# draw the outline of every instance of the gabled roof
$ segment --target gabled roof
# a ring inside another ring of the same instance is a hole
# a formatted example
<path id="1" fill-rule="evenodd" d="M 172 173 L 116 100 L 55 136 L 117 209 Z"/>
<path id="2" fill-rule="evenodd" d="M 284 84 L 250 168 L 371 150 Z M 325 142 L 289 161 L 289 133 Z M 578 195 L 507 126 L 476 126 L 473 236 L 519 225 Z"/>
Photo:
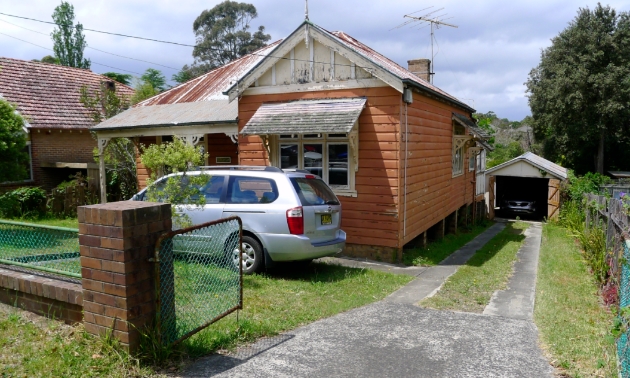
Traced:
<path id="1" fill-rule="evenodd" d="M 92 92 L 101 91 L 101 82 L 114 82 L 113 80 L 88 70 L 45 63 L 20 60 L 0 57 L 0 96 L 16 106 L 18 111 L 26 120 L 31 128 L 71 129 L 80 128 L 88 128 L 94 125 L 90 112 L 79 102 L 81 87 L 85 85 Z M 133 89 L 120 83 L 115 82 L 116 92 L 128 96 L 133 95 Z"/>
<path id="2" fill-rule="evenodd" d="M 451 95 L 417 76 L 390 59 L 372 49 L 344 32 L 330 32 L 309 21 L 304 21 L 290 36 L 276 45 L 273 50 L 269 52 L 266 59 L 275 60 L 282 58 L 286 45 L 296 38 L 304 36 L 306 30 L 314 36 L 319 36 L 323 39 L 327 39 L 333 44 L 343 47 L 350 52 L 353 57 L 345 56 L 353 62 L 365 62 L 380 70 L 369 70 L 375 76 L 387 83 L 392 84 L 390 78 L 395 78 L 398 84 L 395 88 L 402 92 L 403 84 L 411 86 L 454 104 L 472 113 L 476 111 Z M 261 59 L 246 72 L 241 79 L 247 87 L 248 77 L 262 65 L 265 59 Z M 234 81 L 230 87 L 224 93 L 232 99 L 238 83 Z M 387 78 L 380 76 L 381 72 L 391 76 Z M 344 55 L 340 50 L 340 54 Z"/>
<path id="3" fill-rule="evenodd" d="M 179 85 L 137 104 L 136 107 L 143 106 L 159 105 L 216 100 L 226 100 L 229 98 L 222 93 L 254 66 L 270 53 L 282 40 L 279 40 L 251 53 L 189 81 Z"/>
<path id="4" fill-rule="evenodd" d="M 520 161 L 525 161 L 539 169 L 544 171 L 562 180 L 566 180 L 568 176 L 567 169 L 556 164 L 535 154 L 531 152 L 527 152 L 511 160 L 486 170 L 486 174 L 490 174 L 503 168 L 516 163 Z"/>

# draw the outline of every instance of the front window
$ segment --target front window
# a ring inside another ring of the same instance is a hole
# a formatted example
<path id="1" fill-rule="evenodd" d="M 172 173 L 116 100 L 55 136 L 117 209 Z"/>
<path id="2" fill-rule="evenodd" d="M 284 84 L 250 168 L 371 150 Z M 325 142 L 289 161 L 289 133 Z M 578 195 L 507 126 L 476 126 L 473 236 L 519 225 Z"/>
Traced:
<path id="1" fill-rule="evenodd" d="M 347 134 L 319 134 L 291 135 L 287 134 L 279 136 L 278 151 L 278 166 L 282 169 L 297 169 L 304 170 L 321 177 L 323 181 L 336 191 L 351 191 L 354 169 L 351 158 L 352 152 L 349 139 Z"/>

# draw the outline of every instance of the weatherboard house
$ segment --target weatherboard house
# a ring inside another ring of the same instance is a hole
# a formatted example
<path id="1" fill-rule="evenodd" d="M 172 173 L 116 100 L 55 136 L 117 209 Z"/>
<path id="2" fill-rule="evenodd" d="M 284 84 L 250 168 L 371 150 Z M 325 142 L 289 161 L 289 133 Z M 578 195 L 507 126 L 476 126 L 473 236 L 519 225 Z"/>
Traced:
<path id="1" fill-rule="evenodd" d="M 342 202 L 342 227 L 348 236 L 346 254 L 390 261 L 400 260 L 404 245 L 425 241 L 427 236 L 444 234 L 445 229 L 457 227 L 458 220 L 470 213 L 485 214 L 484 205 L 485 182 L 483 175 L 487 135 L 477 128 L 472 116 L 474 109 L 428 82 L 429 60 L 409 60 L 409 69 L 404 68 L 343 32 L 330 32 L 306 20 L 287 38 L 147 100 L 135 107 L 94 127 L 101 149 L 114 137 L 130 137 L 142 144 L 159 143 L 175 135 L 192 144 L 202 144 L 209 154 L 208 165 L 235 164 L 304 169 L 318 174 L 332 187 Z M 138 163 L 139 185 L 144 187 L 148 172 Z"/>

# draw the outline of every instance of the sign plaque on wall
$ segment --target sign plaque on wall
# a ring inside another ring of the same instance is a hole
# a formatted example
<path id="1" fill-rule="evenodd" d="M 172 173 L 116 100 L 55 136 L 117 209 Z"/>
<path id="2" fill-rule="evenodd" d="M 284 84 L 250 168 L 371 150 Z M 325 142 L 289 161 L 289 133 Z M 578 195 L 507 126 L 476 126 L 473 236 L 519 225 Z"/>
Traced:
<path id="1" fill-rule="evenodd" d="M 216 163 L 221 164 L 227 164 L 231 163 L 231 157 L 216 157 Z"/>

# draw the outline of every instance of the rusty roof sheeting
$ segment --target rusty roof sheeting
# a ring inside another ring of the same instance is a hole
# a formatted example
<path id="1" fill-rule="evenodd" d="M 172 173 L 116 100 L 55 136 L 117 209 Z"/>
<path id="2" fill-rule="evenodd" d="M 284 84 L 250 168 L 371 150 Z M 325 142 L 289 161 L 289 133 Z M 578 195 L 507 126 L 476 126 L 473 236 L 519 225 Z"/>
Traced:
<path id="1" fill-rule="evenodd" d="M 212 100 L 202 102 L 182 103 L 137 107 L 129 109 L 107 120 L 92 128 L 95 131 L 105 131 L 148 127 L 171 126 L 201 125 L 223 123 L 236 123 L 238 115 L 238 102 L 231 103 L 227 100 Z"/>
<path id="2" fill-rule="evenodd" d="M 240 133 L 246 135 L 302 134 L 307 133 L 349 133 L 352 129 L 365 105 L 367 98 L 359 98 L 335 99 L 304 100 L 282 103 L 266 103 L 260 106 L 254 115 Z"/>
<path id="3" fill-rule="evenodd" d="M 519 161 L 526 161 L 539 169 L 543 170 L 562 180 L 566 180 L 568 176 L 568 172 L 567 169 L 554 163 L 535 154 L 531 152 L 526 152 L 524 154 L 504 163 L 486 170 L 486 174 L 493 172 L 515 163 Z"/>
<path id="4" fill-rule="evenodd" d="M 136 105 L 136 107 L 192 102 L 229 99 L 222 93 L 228 88 L 242 78 L 251 68 L 255 66 L 269 54 L 282 40 L 279 40 L 267 46 L 218 68 L 198 77 L 159 94 Z"/>
<path id="5" fill-rule="evenodd" d="M 89 111 L 79 102 L 81 86 L 86 85 L 92 93 L 99 91 L 102 82 L 114 82 L 113 80 L 88 70 L 51 64 L 0 57 L 0 96 L 15 105 L 18 111 L 28 122 L 30 128 L 71 129 L 83 129 L 91 127 L 94 123 Z M 116 92 L 130 97 L 133 93 L 133 88 L 115 82 Z"/>

